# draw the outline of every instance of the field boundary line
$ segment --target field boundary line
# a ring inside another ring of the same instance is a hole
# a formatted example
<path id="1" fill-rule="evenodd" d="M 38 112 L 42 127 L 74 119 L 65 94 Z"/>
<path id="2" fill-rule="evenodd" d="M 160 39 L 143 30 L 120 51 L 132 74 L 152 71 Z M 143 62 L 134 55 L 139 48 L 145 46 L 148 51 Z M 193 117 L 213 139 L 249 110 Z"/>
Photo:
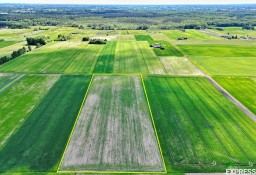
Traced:
<path id="1" fill-rule="evenodd" d="M 86 99 L 89 92 L 90 87 L 92 83 L 94 76 L 94 75 L 93 73 L 89 84 L 87 89 L 83 100 L 78 113 L 74 124 L 70 134 L 67 142 L 63 153 L 57 169 L 57 173 L 58 173 L 65 154 L 71 139 L 76 125 L 78 120 L 84 104 Z"/>
<path id="2" fill-rule="evenodd" d="M 167 173 L 167 171 L 164 158 L 161 147 L 159 139 L 156 128 L 155 123 L 154 121 L 152 112 L 150 104 L 147 93 L 146 88 L 144 82 L 143 76 L 141 73 L 140 78 L 141 76 L 141 80 L 143 87 L 144 92 L 148 106 L 150 114 L 151 119 L 153 126 L 155 134 L 158 144 L 159 149 L 161 156 L 164 167 L 165 172 Z"/>
<path id="3" fill-rule="evenodd" d="M 92 75 L 97 76 L 141 76 L 141 74 L 131 73 L 132 74 L 126 73 L 95 73 Z"/>
<path id="4" fill-rule="evenodd" d="M 39 101 L 37 105 L 30 111 L 32 112 L 29 112 L 22 123 L 20 123 L 20 124 L 10 136 L 2 146 L 0 146 L 0 151 L 1 151 L 13 136 L 13 135 L 17 133 L 17 132 L 22 126 L 30 116 L 42 102 L 50 92 L 53 88 L 54 87 L 55 87 L 57 83 L 60 79 L 63 76 L 59 76 L 59 77 L 51 87 Z M 20 81 L 26 77 L 30 75 L 29 74 L 25 74 L 20 80 L 17 81 Z"/>

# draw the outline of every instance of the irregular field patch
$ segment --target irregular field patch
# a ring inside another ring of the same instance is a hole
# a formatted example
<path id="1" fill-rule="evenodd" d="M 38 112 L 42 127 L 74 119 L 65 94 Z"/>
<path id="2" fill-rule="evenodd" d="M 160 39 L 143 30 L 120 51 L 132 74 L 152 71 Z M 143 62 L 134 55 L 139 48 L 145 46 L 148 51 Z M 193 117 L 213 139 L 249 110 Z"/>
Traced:
<path id="1" fill-rule="evenodd" d="M 67 149 L 63 160 L 61 164 L 60 170 L 73 171 L 113 171 L 118 172 L 122 171 L 126 172 L 141 171 L 164 171 L 164 168 L 155 135 L 150 116 L 140 77 L 134 76 L 96 76 L 93 81 L 86 100 L 81 112 Z"/>
<path id="2" fill-rule="evenodd" d="M 30 172 L 36 171 L 38 172 L 57 171 L 57 167 L 59 163 L 69 136 L 72 129 L 86 90 L 89 83 L 90 77 L 78 76 L 62 76 L 58 82 L 54 86 L 48 94 L 35 110 L 31 114 L 21 127 L 11 138 L 7 144 L 0 152 L 0 172 L 9 171 L 7 172 L 17 171 L 21 172 L 25 171 Z M 45 87 L 45 84 L 40 86 Z"/>
<path id="3" fill-rule="evenodd" d="M 234 164 L 238 167 L 243 166 L 244 169 L 253 163 L 255 164 L 251 167 L 255 167 L 256 159 L 255 147 L 256 139 L 256 124 L 230 101 L 226 98 L 204 78 L 196 77 L 175 77 L 171 78 L 165 77 L 145 77 L 145 83 L 153 115 L 166 164 L 168 172 L 206 172 L 224 172 L 228 164 Z"/>
<path id="4" fill-rule="evenodd" d="M 255 70 L 256 64 L 256 57 L 196 57 L 194 56 L 190 58 L 198 65 L 198 66 L 209 74 L 212 75 L 218 75 L 237 76 L 255 76 L 256 74 L 256 68 Z"/>
<path id="5" fill-rule="evenodd" d="M 0 125 L 0 147 L 4 145 L 9 138 L 15 131 L 25 121 L 31 111 L 38 105 L 43 97 L 49 90 L 59 77 L 60 76 L 43 76 L 29 75 L 24 78 L 4 93 L 0 95 L 1 100 L 0 101 L 0 112 L 1 116 Z"/>
<path id="6" fill-rule="evenodd" d="M 135 35 L 136 40 L 139 41 L 148 41 L 149 43 L 153 42 L 153 40 L 151 36 L 149 35 Z"/>
<path id="7" fill-rule="evenodd" d="M 94 69 L 94 73 L 112 73 L 113 71 L 114 59 L 115 55 L 115 51 L 117 43 L 116 41 L 109 41 L 111 42 L 107 42 L 107 43 L 102 50 L 100 56 L 98 58 L 96 65 Z"/>
<path id="8" fill-rule="evenodd" d="M 250 110 L 256 115 L 256 82 L 251 79 L 252 78 L 244 77 L 214 77 L 214 81 L 215 80 L 230 93 L 238 100 L 241 102 Z"/>
<path id="9" fill-rule="evenodd" d="M 2 41 L 4 42 L 0 42 L 0 49 L 14 44 L 17 42 L 14 41 Z"/>
<path id="10" fill-rule="evenodd" d="M 164 47 L 164 49 L 157 48 L 153 48 L 153 49 L 157 56 L 173 56 L 182 57 L 183 55 L 180 51 L 168 42 L 166 41 L 160 40 L 156 40 L 158 41 L 151 42 L 151 44 L 157 43 L 161 43 Z"/>
<path id="11" fill-rule="evenodd" d="M 169 75 L 203 75 L 203 73 L 190 62 L 187 58 L 177 57 L 159 57 L 160 60 L 165 68 L 165 69 Z"/>
<path id="12" fill-rule="evenodd" d="M 8 89 L 14 85 L 20 80 L 24 77 L 24 75 L 12 74 L 14 75 L 10 74 L 6 75 L 7 74 L 1 76 L 0 74 L 0 94 L 1 94 L 8 90 Z"/>

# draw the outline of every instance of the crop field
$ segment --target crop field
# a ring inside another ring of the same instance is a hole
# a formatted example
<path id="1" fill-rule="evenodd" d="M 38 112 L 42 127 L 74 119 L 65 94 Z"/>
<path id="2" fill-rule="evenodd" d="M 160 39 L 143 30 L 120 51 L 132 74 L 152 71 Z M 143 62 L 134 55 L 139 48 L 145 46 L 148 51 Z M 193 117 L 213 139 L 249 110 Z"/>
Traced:
<path id="1" fill-rule="evenodd" d="M 249 109 L 255 114 L 256 114 L 256 81 L 251 78 L 247 77 L 214 77 L 214 81 L 215 80 L 223 87 L 229 92 L 237 99 L 241 102 Z M 256 71 L 255 74 L 253 75 L 256 75 Z"/>
<path id="2" fill-rule="evenodd" d="M 177 38 L 182 37 L 187 37 L 189 41 L 190 40 L 217 40 L 221 39 L 221 38 L 210 35 L 204 33 L 199 31 L 200 30 L 185 30 L 185 32 L 184 32 L 180 30 L 172 30 L 170 31 L 163 31 L 163 35 L 164 34 L 168 37 L 173 40 L 177 40 Z"/>
<path id="3" fill-rule="evenodd" d="M 147 65 L 146 64 L 142 54 L 138 45 L 136 41 L 121 41 L 117 43 L 116 49 L 115 51 L 114 72 L 119 73 L 148 73 Z"/>
<path id="4" fill-rule="evenodd" d="M 160 172 L 164 171 L 164 167 L 159 150 L 153 127 L 151 121 L 150 115 L 142 85 L 141 80 L 139 76 L 96 76 L 93 80 L 90 90 L 80 114 L 60 168 L 61 171 L 88 171 L 93 170 L 97 171 L 134 172 L 132 171 Z"/>
<path id="5" fill-rule="evenodd" d="M 97 60 L 100 54 L 103 47 L 102 45 L 86 45 L 81 48 L 81 52 L 76 56 L 71 64 L 65 69 L 64 73 L 67 74 L 76 74 L 80 75 L 83 74 L 87 74 L 92 73 L 95 66 L 97 62 Z"/>
<path id="6" fill-rule="evenodd" d="M 222 57 L 256 57 L 256 53 L 255 46 L 251 46 L 235 45 L 222 45 L 224 44 L 217 45 L 213 44 L 215 45 L 207 44 L 208 45 L 202 44 L 193 44 L 189 45 L 183 44 L 179 44 L 181 45 L 176 45 L 180 48 L 187 54 L 193 56 L 203 56 Z"/>
<path id="7" fill-rule="evenodd" d="M 177 57 L 160 57 L 159 56 L 160 60 L 165 68 L 165 69 L 169 75 L 178 75 L 182 76 L 187 75 L 203 75 L 201 71 L 192 64 L 187 58 Z"/>
<path id="8" fill-rule="evenodd" d="M 256 36 L 254 31 L 244 30 L 236 27 L 224 28 L 224 32 L 212 29 L 198 30 L 160 30 L 163 25 L 145 30 L 130 30 L 127 25 L 140 29 L 152 24 L 154 18 L 162 20 L 162 16 L 152 18 L 140 17 L 137 21 L 125 16 L 117 20 L 130 22 L 119 29 L 119 25 L 94 24 L 93 13 L 102 13 L 99 8 L 88 12 L 85 7 L 83 12 L 92 15 L 82 19 L 77 27 L 78 14 L 71 17 L 67 15 L 65 26 L 75 25 L 74 27 L 54 26 L 32 26 L 27 29 L 0 29 L 0 39 L 5 39 L 0 44 L 0 57 L 9 55 L 23 47 L 28 48 L 26 38 L 45 36 L 55 40 L 60 34 L 72 37 L 66 41 L 53 41 L 39 48 L 32 46 L 33 50 L 0 65 L 0 174 L 53 174 L 58 175 L 63 174 L 151 174 L 186 175 L 183 173 L 198 173 L 225 172 L 226 168 L 256 169 L 256 125 L 253 114 L 256 114 L 256 40 L 229 40 L 221 38 L 223 34 Z M 107 39 L 107 44 L 92 44 L 82 40 L 83 36 L 92 39 Z M 116 21 L 115 15 L 108 17 L 108 12 L 101 21 L 109 20 Z M 146 22 L 141 26 L 134 25 L 139 21 Z M 188 37 L 188 40 L 177 40 L 178 37 Z M 143 15 L 142 10 L 131 15 Z M 177 24 L 169 18 L 166 23 Z M 58 24 L 57 16 L 51 19 Z M 165 48 L 155 48 L 157 43 Z M 234 102 L 232 96 L 239 101 Z M 116 15 L 122 12 L 118 9 Z"/>
<path id="9" fill-rule="evenodd" d="M 210 171 L 225 171 L 227 163 L 231 163 L 245 167 L 251 165 L 256 162 L 256 155 L 254 150 L 256 141 L 255 131 L 256 124 L 227 99 L 204 78 L 194 77 L 196 78 L 186 77 L 183 78 L 177 77 L 170 78 L 166 77 L 149 77 L 145 77 L 145 83 L 156 126 L 167 168 L 167 171 L 181 171 L 198 172 L 207 170 Z"/>
<path id="10" fill-rule="evenodd" d="M 78 76 L 62 76 L 35 110 L 30 114 L 28 118 L 16 133 L 12 136 L 7 144 L 0 152 L 0 171 L 52 171 L 56 171 L 72 128 L 73 128 L 74 123 L 86 90 L 89 83 L 90 77 Z"/>
<path id="11" fill-rule="evenodd" d="M 14 44 L 17 42 L 14 41 L 2 41 L 4 42 L 0 42 L 0 49 Z"/>
<path id="12" fill-rule="evenodd" d="M 99 55 L 98 60 L 94 69 L 94 73 L 112 73 L 113 71 L 114 63 L 115 51 L 117 43 L 116 41 L 111 41 L 106 44 L 102 50 L 101 54 Z"/>
<path id="13" fill-rule="evenodd" d="M 0 67 L 0 71 L 5 72 L 31 73 L 63 73 L 67 67 L 71 64 L 76 57 L 80 57 L 83 56 L 83 52 L 87 53 L 86 52 L 86 49 L 82 49 L 84 44 L 79 44 L 67 42 L 64 42 L 60 43 L 52 43 L 46 46 L 29 53 L 24 55 L 1 66 Z"/>
<path id="14" fill-rule="evenodd" d="M 200 67 L 206 72 L 211 75 L 220 75 L 233 76 L 231 75 L 238 76 L 255 76 L 256 74 L 256 68 L 255 70 L 256 64 L 256 57 L 196 57 L 194 56 L 190 58 Z"/>
<path id="15" fill-rule="evenodd" d="M 242 27 L 227 27 L 223 28 L 224 30 L 225 31 L 214 30 L 210 30 L 212 31 L 220 34 L 227 35 L 229 34 L 234 36 L 238 35 L 239 36 L 246 36 L 248 35 L 252 37 L 256 37 L 256 32 L 252 30 L 242 30 Z"/>
<path id="16" fill-rule="evenodd" d="M 59 77 L 57 76 L 39 76 L 29 75 L 24 78 L 9 89 L 0 95 L 1 100 L 0 103 L 0 111 L 1 115 L 0 128 L 0 149 L 10 137 L 19 127 L 26 119 L 31 111 L 32 112 L 33 108 L 37 106 L 42 98 L 48 91 Z"/>

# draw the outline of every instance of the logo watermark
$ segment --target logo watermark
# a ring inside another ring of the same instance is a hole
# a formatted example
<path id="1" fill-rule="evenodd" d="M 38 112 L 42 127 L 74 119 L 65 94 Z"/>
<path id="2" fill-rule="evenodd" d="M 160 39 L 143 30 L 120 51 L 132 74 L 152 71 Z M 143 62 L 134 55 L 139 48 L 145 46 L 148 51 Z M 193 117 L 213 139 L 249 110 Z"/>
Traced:
<path id="1" fill-rule="evenodd" d="M 229 175 L 256 175 L 256 169 L 226 169 L 226 174 Z"/>

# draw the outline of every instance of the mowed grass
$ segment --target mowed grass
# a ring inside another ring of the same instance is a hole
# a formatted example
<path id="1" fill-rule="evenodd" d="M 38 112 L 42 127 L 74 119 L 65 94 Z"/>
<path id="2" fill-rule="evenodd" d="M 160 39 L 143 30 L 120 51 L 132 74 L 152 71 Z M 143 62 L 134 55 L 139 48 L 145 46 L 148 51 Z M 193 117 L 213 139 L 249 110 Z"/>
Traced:
<path id="1" fill-rule="evenodd" d="M 206 72 L 211 75 L 218 75 L 237 76 L 255 76 L 256 74 L 256 68 L 255 70 L 256 64 L 256 57 L 196 57 L 194 56 L 190 58 L 202 69 Z"/>
<path id="2" fill-rule="evenodd" d="M 0 42 L 0 49 L 14 44 L 17 42 L 14 41 L 2 41 L 4 42 Z"/>
<path id="3" fill-rule="evenodd" d="M 64 73 L 67 74 L 76 74 L 80 75 L 81 74 L 85 74 L 92 73 L 95 66 L 97 62 L 97 60 L 103 47 L 105 46 L 101 45 L 95 45 L 89 44 L 91 45 L 86 45 L 82 48 L 80 49 L 84 50 L 78 54 L 70 65 L 65 69 Z"/>
<path id="4" fill-rule="evenodd" d="M 255 168 L 256 158 L 255 146 L 256 140 L 256 123 L 254 122 L 224 96 L 204 78 L 196 77 L 174 77 L 170 78 L 166 77 L 145 77 L 145 83 L 156 127 L 160 141 L 168 172 L 225 172 L 228 165 L 235 164 L 237 168 L 242 165 L 246 168 L 255 163 L 251 168 Z"/>
<path id="5" fill-rule="evenodd" d="M 256 57 L 256 51 L 255 46 L 234 45 L 214 44 L 187 44 L 189 45 L 183 44 L 178 44 L 177 46 L 183 50 L 183 52 L 191 56 L 203 56 L 222 57 Z"/>
<path id="6" fill-rule="evenodd" d="M 6 145 L 0 152 L 0 172 L 34 172 L 32 171 L 41 172 L 56 172 L 59 163 L 78 113 L 88 85 L 90 80 L 90 76 L 87 77 L 83 76 L 62 76 L 49 93 L 39 105 L 31 114 L 18 131 L 14 134 Z M 38 91 L 40 88 L 33 87 Z M 27 106 L 19 105 L 23 108 Z M 16 107 L 17 112 L 21 113 Z M 40 86 L 45 87 L 45 84 Z"/>
<path id="7" fill-rule="evenodd" d="M 95 76 L 93 80 L 87 97 L 84 105 L 82 109 L 61 165 L 60 170 L 67 171 L 91 171 L 89 170 L 100 171 L 129 172 L 143 171 L 150 172 L 163 172 L 164 168 L 157 142 L 150 116 L 149 110 L 143 88 L 141 80 L 139 76 Z"/>
<path id="8" fill-rule="evenodd" d="M 250 110 L 256 115 L 256 81 L 248 77 L 220 77 L 216 76 L 218 77 L 214 77 L 214 81 L 215 80 L 224 88 L 230 93 L 238 100 L 241 102 Z"/>
<path id="9" fill-rule="evenodd" d="M 223 28 L 224 30 L 225 31 L 214 30 L 210 30 L 212 31 L 220 34 L 227 35 L 228 35 L 228 33 L 231 35 L 246 36 L 248 35 L 252 37 L 256 37 L 256 31 L 254 30 L 243 30 L 242 27 L 227 27 Z"/>
<path id="10" fill-rule="evenodd" d="M 10 45 L 0 48 L 0 57 L 7 56 L 11 56 L 12 52 L 22 48 L 26 46 L 26 42 L 22 41 L 24 42 L 18 42 L 14 41 L 14 43 Z"/>
<path id="11" fill-rule="evenodd" d="M 206 33 L 201 32 L 197 30 L 185 30 L 185 32 L 184 32 L 180 30 L 171 30 L 169 31 L 163 31 L 162 33 L 168 37 L 173 40 L 177 40 L 180 37 L 187 37 L 189 41 L 190 40 L 220 40 L 221 38 L 206 34 Z"/>
<path id="12" fill-rule="evenodd" d="M 183 76 L 190 75 L 202 75 L 204 74 L 187 59 L 189 58 L 175 57 L 159 57 L 160 60 L 165 68 L 165 69 L 169 75 L 179 75 Z"/>
<path id="13" fill-rule="evenodd" d="M 148 71 L 147 66 L 144 59 L 139 47 L 136 41 L 118 41 L 117 44 L 115 52 L 114 71 L 116 73 L 148 73 Z"/>
<path id="14" fill-rule="evenodd" d="M 24 78 L 12 87 L 5 92 L 0 95 L 0 112 L 1 116 L 0 125 L 0 149 L 4 145 L 9 138 L 20 126 L 24 122 L 28 116 L 31 111 L 39 104 L 41 100 L 49 90 L 59 77 L 57 76 L 43 76 L 29 75 Z M 0 163 L 1 166 L 4 163 Z"/>
<path id="15" fill-rule="evenodd" d="M 14 85 L 25 76 L 23 75 L 17 75 L 19 74 L 15 75 L 10 74 L 6 75 L 0 75 L 0 94 L 4 93 L 6 91 Z"/>
<path id="16" fill-rule="evenodd" d="M 72 62 L 76 57 L 81 57 L 81 55 L 84 51 L 83 47 L 84 43 L 64 42 L 54 42 L 42 47 L 41 48 L 34 51 L 26 54 L 15 59 L 1 66 L 0 67 L 0 71 L 5 72 L 30 73 L 63 73 L 65 70 Z"/>
<path id="17" fill-rule="evenodd" d="M 117 43 L 116 41 L 109 41 L 111 42 L 107 42 L 107 43 L 102 50 L 98 58 L 96 65 L 94 69 L 94 73 L 112 73 L 113 71 L 114 59 L 115 55 L 115 51 Z"/>

